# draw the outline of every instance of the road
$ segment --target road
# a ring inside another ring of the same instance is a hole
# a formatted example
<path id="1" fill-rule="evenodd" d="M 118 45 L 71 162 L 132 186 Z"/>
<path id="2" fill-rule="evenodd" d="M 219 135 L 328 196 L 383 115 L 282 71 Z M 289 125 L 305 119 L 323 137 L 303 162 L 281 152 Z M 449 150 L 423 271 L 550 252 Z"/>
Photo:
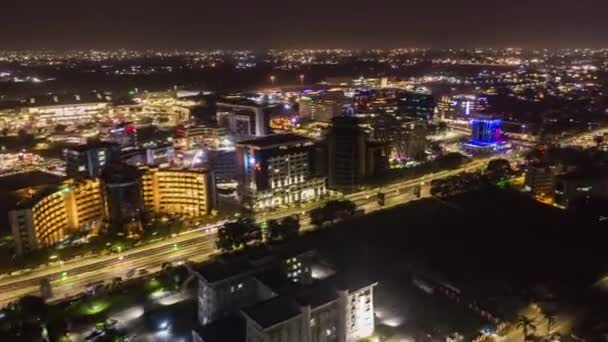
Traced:
<path id="1" fill-rule="evenodd" d="M 110 281 L 116 277 L 126 278 L 126 274 L 131 270 L 144 268 L 149 272 L 156 272 L 162 263 L 181 260 L 202 261 L 215 251 L 215 232 L 218 224 L 187 232 L 175 237 L 149 244 L 118 254 L 88 258 L 66 262 L 62 265 L 54 265 L 19 275 L 3 276 L 0 280 L 0 305 L 5 305 L 25 295 L 39 293 L 39 286 L 42 279 L 48 278 L 53 288 L 53 300 L 61 300 L 77 295 L 87 289 L 89 284 L 104 281 Z M 345 196 L 354 202 L 367 213 L 388 207 L 405 203 L 418 198 L 413 195 L 413 187 L 423 185 L 422 197 L 428 196 L 428 186 L 432 180 L 448 177 L 462 172 L 483 169 L 492 158 L 484 158 L 472 162 L 458 169 L 426 175 L 417 179 L 397 182 L 377 188 L 373 188 Z M 308 212 L 322 203 L 315 203 L 299 208 L 295 208 L 257 216 L 258 221 L 280 218 Z M 387 204 L 383 207 L 378 206 L 376 196 L 379 192 L 385 193 Z M 303 229 L 311 229 L 308 215 L 301 215 Z"/>
<path id="2" fill-rule="evenodd" d="M 532 304 L 521 310 L 519 314 L 520 316 L 524 316 L 532 320 L 536 329 L 530 333 L 540 336 L 549 336 L 548 324 L 547 320 L 538 306 Z M 564 336 L 571 333 L 574 321 L 574 317 L 569 317 L 563 314 L 555 316 L 555 322 L 551 324 L 550 334 L 558 333 Z M 493 335 L 495 341 L 500 342 L 520 342 L 524 340 L 523 332 L 521 328 L 514 327 L 505 334 L 503 335 Z"/>
<path id="3" fill-rule="evenodd" d="M 608 128 L 602 128 L 594 130 L 587 132 L 581 133 L 577 135 L 567 138 L 561 140 L 559 145 L 566 146 L 576 146 L 586 148 L 592 147 L 598 145 L 595 141 L 595 136 L 602 136 L 608 132 Z"/>

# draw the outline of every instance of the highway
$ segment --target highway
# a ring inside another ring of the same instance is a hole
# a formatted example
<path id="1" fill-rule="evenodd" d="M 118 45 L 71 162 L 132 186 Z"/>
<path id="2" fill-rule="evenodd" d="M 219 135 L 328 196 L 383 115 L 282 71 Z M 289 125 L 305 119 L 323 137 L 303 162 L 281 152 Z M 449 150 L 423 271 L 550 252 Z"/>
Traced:
<path id="1" fill-rule="evenodd" d="M 118 254 L 86 258 L 53 265 L 18 275 L 4 276 L 0 279 L 0 305 L 5 305 L 25 295 L 39 293 L 40 282 L 46 277 L 51 283 L 53 288 L 53 300 L 60 300 L 75 296 L 87 289 L 88 285 L 102 281 L 110 282 L 116 277 L 126 278 L 127 273 L 132 270 L 145 269 L 150 273 L 159 270 L 162 263 L 182 260 L 203 261 L 211 254 L 215 252 L 215 232 L 219 224 L 202 227 L 165 240 L 155 242 Z M 432 180 L 448 177 L 467 171 L 483 169 L 492 158 L 483 158 L 469 163 L 458 169 L 429 174 L 416 179 L 392 183 L 378 188 L 370 188 L 344 197 L 354 202 L 367 213 L 388 207 L 405 203 L 419 198 L 413 195 L 413 187 L 422 185 L 422 197 L 429 196 L 428 191 Z M 295 208 L 259 215 L 255 218 L 257 222 L 305 213 L 323 204 L 313 203 L 299 208 Z M 378 206 L 376 196 L 379 192 L 385 193 L 387 204 L 383 207 Z M 307 215 L 300 215 L 302 220 L 301 225 L 303 230 L 312 229 Z"/>

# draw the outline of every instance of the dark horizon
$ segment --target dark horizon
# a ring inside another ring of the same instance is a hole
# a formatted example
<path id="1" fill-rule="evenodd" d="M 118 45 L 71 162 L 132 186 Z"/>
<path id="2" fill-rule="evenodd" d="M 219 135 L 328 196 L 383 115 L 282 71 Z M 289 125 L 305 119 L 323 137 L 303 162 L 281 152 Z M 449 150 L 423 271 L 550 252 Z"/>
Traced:
<path id="1" fill-rule="evenodd" d="M 208 3 L 201 1 L 179 0 L 168 3 L 136 0 L 130 1 L 109 0 L 99 3 L 66 0 L 57 2 L 30 0 L 5 4 L 0 43 L 3 49 L 55 49 L 60 50 L 83 49 L 246 49 L 262 50 L 272 48 L 362 48 L 416 47 L 427 48 L 519 47 L 523 48 L 608 47 L 608 23 L 605 19 L 608 13 L 608 4 L 600 0 L 584 0 L 574 3 L 564 0 L 538 0 L 531 4 L 523 0 L 494 4 L 478 0 L 434 0 L 422 2 L 388 0 L 379 2 L 337 0 L 333 2 L 313 0 L 302 3 L 280 2 L 276 0 L 256 1 L 236 0 L 229 2 Z"/>

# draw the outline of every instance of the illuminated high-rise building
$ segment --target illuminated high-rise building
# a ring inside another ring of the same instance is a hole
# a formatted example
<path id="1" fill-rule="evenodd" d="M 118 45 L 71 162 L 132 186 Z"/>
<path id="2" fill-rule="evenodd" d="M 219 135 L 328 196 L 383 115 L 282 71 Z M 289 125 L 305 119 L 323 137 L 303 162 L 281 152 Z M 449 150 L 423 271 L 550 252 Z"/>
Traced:
<path id="1" fill-rule="evenodd" d="M 155 168 L 142 169 L 142 188 L 144 203 L 146 210 L 156 213 L 194 217 L 208 215 L 215 206 L 215 187 L 213 174 L 205 170 L 171 169 Z"/>
<path id="2" fill-rule="evenodd" d="M 280 134 L 242 142 L 237 145 L 237 164 L 240 192 L 246 205 L 256 209 L 269 208 L 318 199 L 326 194 L 325 178 L 315 177 L 312 166 L 314 150 L 314 142 L 307 138 L 289 134 Z"/>
<path id="3" fill-rule="evenodd" d="M 39 248 L 52 246 L 60 242 L 68 235 L 75 232 L 86 231 L 100 227 L 102 223 L 104 206 L 100 183 L 98 179 L 89 179 L 85 180 L 68 180 L 56 185 L 48 186 L 37 189 L 30 188 L 20 190 L 18 194 L 20 198 L 13 209 L 9 211 L 9 220 L 16 247 L 17 254 L 23 254 Z"/>
<path id="4" fill-rule="evenodd" d="M 227 143 L 226 139 L 227 139 L 228 130 L 224 127 L 220 127 L 216 124 L 211 124 L 206 124 L 194 125 L 192 126 L 178 127 L 176 134 L 176 145 L 183 148 L 188 149 L 192 148 L 196 146 L 216 149 L 221 147 Z"/>
<path id="5" fill-rule="evenodd" d="M 465 118 L 469 118 L 480 114 L 484 114 L 488 108 L 488 101 L 486 96 L 470 94 L 460 94 L 456 95 L 445 95 L 440 97 L 437 106 L 438 113 L 441 119 L 447 118 L 452 119 Z"/>
<path id="6" fill-rule="evenodd" d="M 490 118 L 476 118 L 471 120 L 471 126 L 472 134 L 470 144 L 474 145 L 485 146 L 492 145 L 496 144 L 501 141 L 502 137 L 502 132 L 500 128 L 502 124 L 502 120 L 498 119 Z"/>
<path id="7" fill-rule="evenodd" d="M 325 95 L 311 96 L 304 96 L 299 99 L 299 110 L 298 115 L 303 119 L 324 122 L 330 122 L 335 117 L 341 114 L 346 101 L 343 95 L 339 96 L 331 96 L 324 94 Z"/>

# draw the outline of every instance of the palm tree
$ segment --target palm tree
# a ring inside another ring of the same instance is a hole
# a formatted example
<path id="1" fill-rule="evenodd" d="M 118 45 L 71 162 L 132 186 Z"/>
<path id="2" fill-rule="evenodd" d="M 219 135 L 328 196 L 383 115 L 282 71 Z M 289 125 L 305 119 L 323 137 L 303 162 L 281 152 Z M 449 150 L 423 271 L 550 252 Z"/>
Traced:
<path id="1" fill-rule="evenodd" d="M 544 315 L 547 321 L 547 334 L 551 334 L 551 330 L 556 320 L 556 314 L 551 312 L 545 312 Z"/>
<path id="2" fill-rule="evenodd" d="M 517 318 L 516 325 L 516 327 L 522 329 L 522 331 L 524 336 L 524 340 L 522 341 L 526 342 L 530 330 L 534 331 L 536 330 L 536 326 L 534 324 L 534 320 L 527 317 L 523 315 L 522 315 Z"/>

